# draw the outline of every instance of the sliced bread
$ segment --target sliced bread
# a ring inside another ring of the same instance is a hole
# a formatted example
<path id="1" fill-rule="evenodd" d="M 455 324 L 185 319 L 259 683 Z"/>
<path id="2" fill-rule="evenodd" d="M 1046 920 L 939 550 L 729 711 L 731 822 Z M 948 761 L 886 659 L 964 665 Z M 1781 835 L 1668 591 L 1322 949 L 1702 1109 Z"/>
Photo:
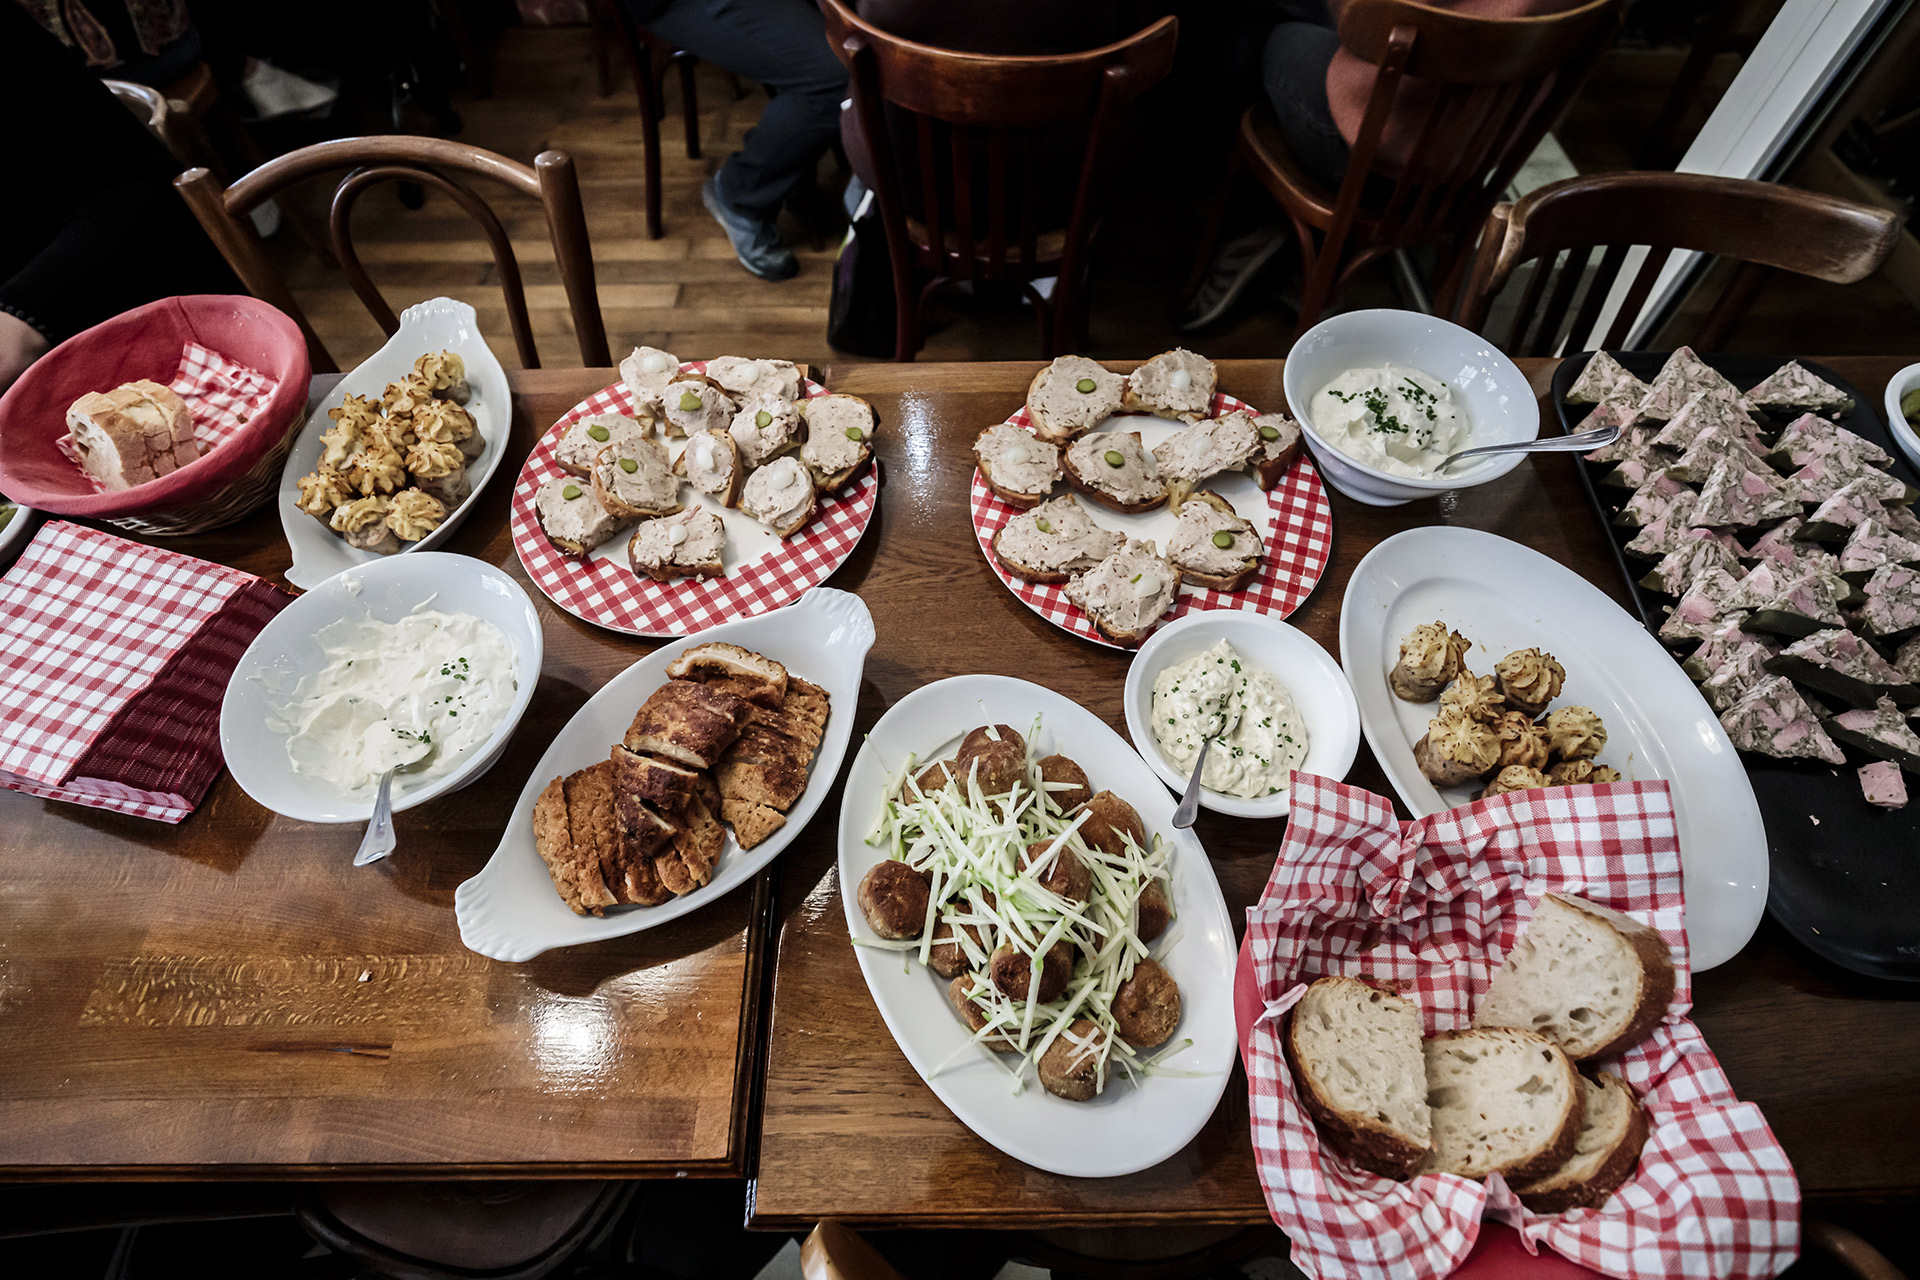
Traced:
<path id="1" fill-rule="evenodd" d="M 1195 423 L 1205 417 L 1210 409 L 1216 381 L 1216 368 L 1210 360 L 1181 347 L 1163 353 L 1140 365 L 1128 376 L 1122 400 L 1123 408 L 1130 413 L 1143 413 Z"/>
<path id="2" fill-rule="evenodd" d="M 1153 541 L 1129 540 L 1093 568 L 1070 579 L 1063 590 L 1069 600 L 1085 614 L 1096 629 L 1115 643 L 1132 646 L 1144 640 L 1161 618 L 1175 606 L 1182 578 L 1174 564 L 1160 557 Z"/>
<path id="3" fill-rule="evenodd" d="M 1062 464 L 1067 483 L 1088 497 L 1121 513 L 1139 513 L 1159 507 L 1167 502 L 1167 488 L 1153 455 L 1145 450 L 1139 432 L 1103 431 L 1080 437 L 1065 449 Z"/>
<path id="4" fill-rule="evenodd" d="M 1442 1033 L 1427 1040 L 1424 1049 L 1433 1146 L 1421 1172 L 1445 1172 L 1476 1180 L 1498 1171 L 1512 1184 L 1542 1178 L 1561 1167 L 1573 1152 L 1585 1113 L 1577 1074 L 1564 1053 L 1549 1040 L 1530 1031 L 1508 1028 L 1474 1028 Z"/>
<path id="5" fill-rule="evenodd" d="M 1263 490 L 1270 490 L 1277 486 L 1301 451 L 1303 442 L 1301 425 L 1283 413 L 1258 415 L 1254 421 L 1260 440 L 1260 446 L 1252 461 L 1250 469 L 1258 487 Z"/>
<path id="6" fill-rule="evenodd" d="M 1630 1177 L 1649 1134 L 1646 1118 L 1630 1087 L 1612 1074 L 1602 1073 L 1596 1078 L 1581 1077 L 1580 1085 L 1585 1107 L 1583 1123 L 1572 1155 L 1561 1167 L 1544 1177 L 1512 1188 L 1528 1208 L 1537 1213 L 1556 1213 L 1578 1208 L 1598 1208 Z"/>
<path id="7" fill-rule="evenodd" d="M 1331 1145 L 1357 1165 L 1382 1176 L 1403 1180 L 1413 1175 L 1432 1150 L 1419 1012 L 1415 1004 L 1349 977 L 1324 977 L 1313 983 L 1291 1013 L 1281 1041 L 1302 1102 Z"/>
<path id="8" fill-rule="evenodd" d="M 1029 509 L 1045 501 L 1062 474 L 1059 447 L 1014 426 L 1002 423 L 988 428 L 976 439 L 973 450 L 980 473 L 988 487 L 1004 501 L 1018 508 Z"/>
<path id="9" fill-rule="evenodd" d="M 1036 374 L 1028 390 L 1027 408 L 1037 436 L 1051 443 L 1064 443 L 1096 427 L 1119 411 L 1127 379 L 1082 356 L 1060 356 Z"/>
<path id="10" fill-rule="evenodd" d="M 1071 576 L 1091 569 L 1127 542 L 1124 535 L 1096 524 L 1072 494 L 1063 494 L 1039 507 L 1012 517 L 994 536 L 991 545 L 996 560 L 1011 574 L 1026 581 L 1043 584 L 1065 583 Z"/>
<path id="11" fill-rule="evenodd" d="M 1670 949 L 1658 932 L 1621 913 L 1571 895 L 1549 894 L 1540 901 L 1530 924 L 1505 959 L 1475 1011 L 1475 1026 L 1525 1028 L 1546 1036 L 1576 1062 L 1616 1054 L 1639 1042 L 1660 1022 L 1674 993 L 1675 975 Z"/>
<path id="12" fill-rule="evenodd" d="M 1180 569 L 1183 581 L 1222 591 L 1237 591 L 1246 585 L 1257 572 L 1264 549 L 1257 531 L 1251 523 L 1239 515 L 1225 498 L 1211 490 L 1199 490 L 1181 507 L 1166 557 Z"/>

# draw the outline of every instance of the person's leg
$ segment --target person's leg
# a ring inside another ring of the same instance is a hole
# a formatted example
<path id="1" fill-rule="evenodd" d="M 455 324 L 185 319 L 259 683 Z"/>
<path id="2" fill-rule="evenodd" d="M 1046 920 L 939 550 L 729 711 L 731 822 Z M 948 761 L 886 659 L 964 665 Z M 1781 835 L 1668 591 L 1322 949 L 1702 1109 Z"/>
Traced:
<path id="1" fill-rule="evenodd" d="M 1328 67 L 1340 46 L 1337 32 L 1330 27 L 1308 22 L 1287 22 L 1277 25 L 1268 36 L 1262 58 L 1262 82 L 1278 118 L 1281 132 L 1294 157 L 1313 178 L 1332 189 L 1339 188 L 1351 149 L 1334 124 L 1325 84 Z"/>

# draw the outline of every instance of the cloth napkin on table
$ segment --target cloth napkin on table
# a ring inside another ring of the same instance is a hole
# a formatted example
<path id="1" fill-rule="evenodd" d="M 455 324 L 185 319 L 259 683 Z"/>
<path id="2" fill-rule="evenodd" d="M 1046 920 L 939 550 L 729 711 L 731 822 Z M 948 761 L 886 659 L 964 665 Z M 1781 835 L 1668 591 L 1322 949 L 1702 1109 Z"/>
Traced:
<path id="1" fill-rule="evenodd" d="M 193 423 L 193 435 L 203 457 L 237 433 L 267 402 L 277 388 L 278 381 L 190 340 L 183 345 L 181 361 L 168 386 L 186 403 Z M 86 474 L 95 491 L 105 490 L 91 474 L 85 472 L 70 432 L 57 442 L 62 453 Z"/>
<path id="2" fill-rule="evenodd" d="M 192 812 L 223 765 L 218 728 L 224 689 L 247 645 L 292 597 L 253 575 L 170 551 L 155 549 L 65 521 L 45 524 L 0 585 L 0 786 L 176 824 Z"/>
<path id="3" fill-rule="evenodd" d="M 1316 1280 L 1395 1280 L 1408 1275 L 1446 1277 L 1472 1250 L 1484 1215 L 1514 1226 L 1530 1251 L 1542 1244 L 1586 1268 L 1625 1280 L 1662 1280 L 1674 1276 L 1770 1278 L 1797 1257 L 1800 1192 L 1791 1165 L 1756 1106 L 1741 1103 L 1692 1021 L 1678 832 L 1666 782 L 1635 782 L 1512 792 L 1402 825 L 1387 799 L 1322 778 L 1296 774 L 1287 835 L 1262 899 L 1250 910 L 1242 961 L 1259 995 L 1241 1029 L 1257 1167 L 1273 1218 L 1293 1242 L 1292 1260 Z M 1547 892 L 1569 892 L 1629 913 L 1658 929 L 1672 948 L 1678 980 L 1666 1017 L 1648 1040 L 1603 1065 L 1632 1085 L 1647 1114 L 1651 1133 L 1633 1177 L 1601 1209 L 1537 1216 L 1494 1177 L 1487 1184 L 1431 1173 L 1402 1184 L 1361 1171 L 1321 1147 L 1318 1132 L 1299 1101 L 1279 1043 L 1284 1015 L 1314 977 L 1340 973 L 1393 985 L 1418 999 L 1427 1033 L 1468 1026 L 1477 999 Z"/>

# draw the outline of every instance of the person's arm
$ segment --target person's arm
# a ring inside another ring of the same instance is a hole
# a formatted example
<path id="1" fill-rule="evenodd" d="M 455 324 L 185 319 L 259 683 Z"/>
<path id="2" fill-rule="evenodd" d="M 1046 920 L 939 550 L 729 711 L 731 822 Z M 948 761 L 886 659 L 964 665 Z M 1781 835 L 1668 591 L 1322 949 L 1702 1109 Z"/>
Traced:
<path id="1" fill-rule="evenodd" d="M 50 348 L 47 338 L 33 325 L 5 310 L 0 310 L 0 393 L 4 393 L 26 369 Z"/>

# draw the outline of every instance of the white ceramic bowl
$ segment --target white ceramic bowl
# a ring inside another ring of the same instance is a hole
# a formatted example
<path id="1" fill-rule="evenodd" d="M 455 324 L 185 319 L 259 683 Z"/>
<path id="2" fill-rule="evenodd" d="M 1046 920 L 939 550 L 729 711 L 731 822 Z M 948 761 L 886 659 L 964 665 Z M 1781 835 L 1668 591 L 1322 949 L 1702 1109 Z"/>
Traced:
<path id="1" fill-rule="evenodd" d="M 1305 633 L 1266 614 L 1233 610 L 1193 612 L 1158 629 L 1138 651 L 1129 667 L 1124 688 L 1124 715 L 1137 752 L 1176 795 L 1185 791 L 1189 770 L 1174 767 L 1163 754 L 1149 726 L 1154 682 L 1163 669 L 1208 650 L 1224 639 L 1252 665 L 1268 672 L 1290 693 L 1308 729 L 1308 753 L 1301 767 L 1306 772 L 1342 780 L 1353 764 L 1362 732 L 1355 695 L 1342 669 L 1329 653 Z M 1199 802 L 1207 809 L 1239 817 L 1272 818 L 1289 814 L 1290 792 L 1252 799 L 1231 796 L 1203 787 Z"/>
<path id="2" fill-rule="evenodd" d="M 1889 381 L 1884 398 L 1884 407 L 1890 432 L 1901 450 L 1916 468 L 1920 468 L 1920 435 L 1900 411 L 1900 400 L 1905 393 L 1920 386 L 1920 362 L 1899 370 Z"/>
<path id="3" fill-rule="evenodd" d="M 493 624 L 505 635 L 514 655 L 516 691 L 512 706 L 489 738 L 447 773 L 409 787 L 406 773 L 395 775 L 391 807 L 398 813 L 473 782 L 496 762 L 532 697 L 542 665 L 543 643 L 539 618 L 525 591 L 502 570 L 478 560 L 449 553 L 424 552 L 390 557 L 332 577 L 291 603 L 260 632 L 241 659 L 226 690 L 221 715 L 221 742 L 227 765 L 244 791 L 264 807 L 294 819 L 324 823 L 366 822 L 371 816 L 373 792 L 357 798 L 323 781 L 298 775 L 292 770 L 284 735 L 267 727 L 276 693 L 319 668 L 324 658 L 314 636 L 321 628 L 341 619 L 370 617 L 391 624 L 424 604 L 443 612 L 470 614 Z"/>
<path id="4" fill-rule="evenodd" d="M 1343 313 L 1322 321 L 1296 342 L 1286 356 L 1282 383 L 1293 414 L 1303 425 L 1305 442 L 1323 476 L 1344 494 L 1367 505 L 1395 505 L 1485 483 L 1512 470 L 1525 454 L 1496 455 L 1459 463 L 1442 478 L 1422 479 L 1393 475 L 1357 461 L 1317 434 L 1307 413 L 1312 397 L 1345 371 L 1391 363 L 1414 367 L 1448 384 L 1468 416 L 1472 435 L 1466 447 L 1535 440 L 1539 433 L 1538 402 L 1525 376 L 1491 341 L 1446 320 L 1415 312 L 1379 308 Z"/>

